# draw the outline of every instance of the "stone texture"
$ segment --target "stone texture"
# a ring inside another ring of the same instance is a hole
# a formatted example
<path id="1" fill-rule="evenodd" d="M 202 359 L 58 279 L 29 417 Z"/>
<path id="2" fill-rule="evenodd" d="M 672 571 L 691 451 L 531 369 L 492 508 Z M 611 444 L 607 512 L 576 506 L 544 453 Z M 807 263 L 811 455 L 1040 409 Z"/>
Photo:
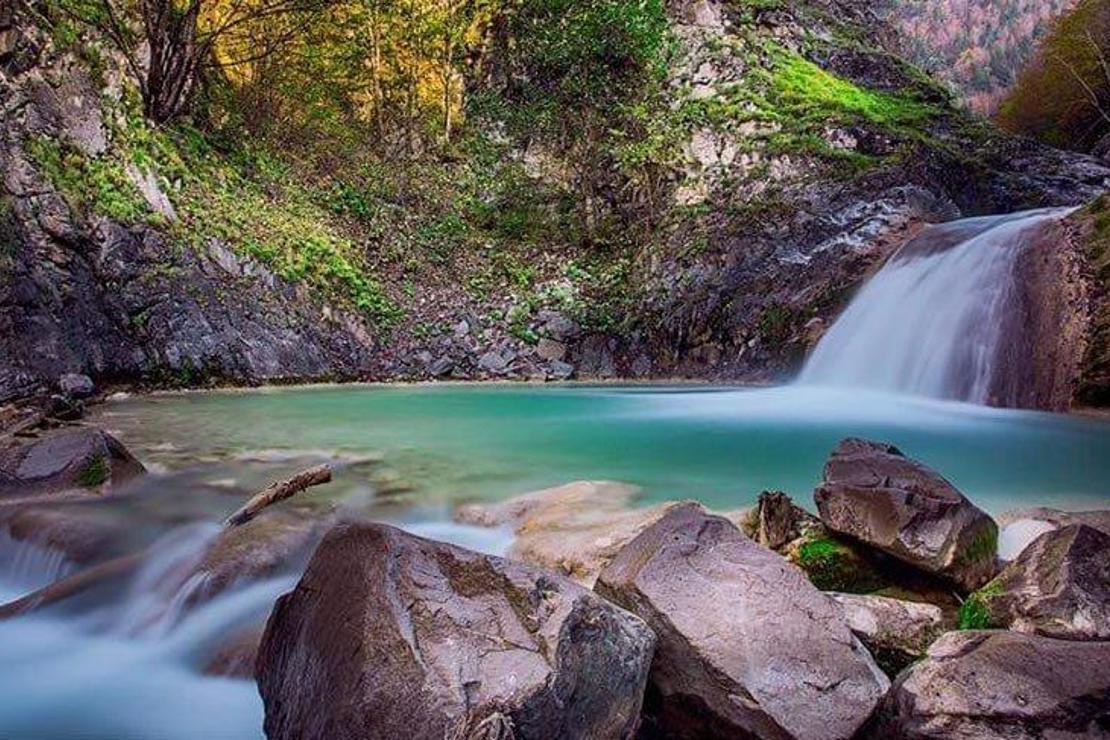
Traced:
<path id="1" fill-rule="evenodd" d="M 687 504 L 671 510 L 628 544 L 601 573 L 595 590 L 645 619 L 658 638 L 644 714 L 658 735 L 670 738 L 754 737 L 767 738 L 849 738 L 862 726 L 890 684 L 849 628 L 838 605 L 810 584 L 803 573 L 783 558 L 749 540 L 729 520 L 707 514 L 698 504 Z"/>
<path id="2" fill-rule="evenodd" d="M 858 439 L 846 439 L 838 445 L 825 465 L 824 478 L 814 495 L 821 520 L 831 531 L 857 539 L 919 569 L 946 578 L 965 590 L 973 590 L 991 578 L 994 572 L 997 542 L 997 527 L 991 518 L 976 507 L 942 476 L 922 464 L 907 458 L 894 446 Z"/>
<path id="3" fill-rule="evenodd" d="M 1082 524 L 1074 524 L 1041 535 L 994 579 L 971 597 L 972 605 L 983 610 L 991 625 L 1063 639 L 1084 640 L 1110 640 L 1110 535 Z"/>
<path id="4" fill-rule="evenodd" d="M 525 738 L 628 738 L 636 731 L 654 638 L 642 621 L 566 579 L 529 566 L 425 540 L 382 524 L 352 523 L 337 526 L 323 540 L 296 589 L 278 600 L 264 634 L 256 671 L 266 709 L 265 730 L 270 740 L 367 740 L 404 737 L 422 739 L 504 737 Z"/>
<path id="5" fill-rule="evenodd" d="M 859 638 L 889 675 L 893 675 L 925 654 L 928 647 L 944 630 L 944 616 L 940 607 L 930 604 L 907 601 L 875 595 L 832 593 L 831 597 L 842 607 L 851 630 Z"/>
<path id="6" fill-rule="evenodd" d="M 1029 740 L 1105 738 L 1110 730 L 1110 643 L 1080 643 L 1010 632 L 972 631 L 947 633 L 929 648 L 928 657 L 900 675 L 881 709 L 878 722 L 868 736 L 877 740 L 892 738 L 908 740 Z"/>
<path id="7" fill-rule="evenodd" d="M 742 525 L 746 534 L 763 546 L 779 551 L 812 530 L 819 524 L 815 518 L 793 503 L 786 493 L 775 491 L 766 491 L 761 493 L 750 521 L 750 531 Z"/>
<path id="8" fill-rule="evenodd" d="M 999 536 L 999 557 L 1008 561 L 1014 559 L 1031 543 L 1042 534 L 1048 531 L 1073 524 L 1085 524 L 1110 535 L 1110 509 L 1083 511 L 1065 511 L 1043 507 L 1010 510 L 998 516 L 997 521 L 1001 530 Z"/>
<path id="9" fill-rule="evenodd" d="M 54 430 L 30 441 L 22 440 L 9 441 L 6 447 L 0 448 L 0 497 L 26 496 L 57 493 L 81 489 L 99 489 L 106 484 L 116 486 L 146 471 L 120 442 L 106 432 L 97 428 L 78 426 Z"/>
<path id="10" fill-rule="evenodd" d="M 92 380 L 88 376 L 80 374 L 68 373 L 60 376 L 58 380 L 58 387 L 61 393 L 73 398 L 82 399 L 90 397 L 95 394 L 95 386 Z"/>

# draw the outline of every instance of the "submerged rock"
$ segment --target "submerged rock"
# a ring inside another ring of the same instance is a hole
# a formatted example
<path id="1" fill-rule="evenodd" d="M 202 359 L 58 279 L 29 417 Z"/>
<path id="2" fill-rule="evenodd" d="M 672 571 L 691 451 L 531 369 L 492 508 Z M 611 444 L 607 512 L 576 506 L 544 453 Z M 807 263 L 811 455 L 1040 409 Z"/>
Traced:
<path id="1" fill-rule="evenodd" d="M 841 605 L 850 628 L 869 650 L 888 675 L 893 675 L 925 654 L 928 647 L 944 630 L 943 610 L 938 606 L 875 595 L 833 593 L 829 596 Z"/>
<path id="2" fill-rule="evenodd" d="M 1105 738 L 1110 727 L 1110 643 L 1080 643 L 1010 632 L 948 632 L 930 647 L 927 658 L 901 673 L 880 711 L 878 721 L 869 736 L 878 740 L 887 738 L 959 740 L 1042 740 L 1046 738 Z"/>
<path id="3" fill-rule="evenodd" d="M 999 627 L 1064 639 L 1083 640 L 1110 640 L 1110 535 L 1082 524 L 1076 524 L 1042 534 L 993 580 L 968 598 L 961 610 L 961 626 L 970 628 Z"/>
<path id="4" fill-rule="evenodd" d="M 599 572 L 628 542 L 679 503 L 674 502 L 639 508 L 631 506 L 639 490 L 630 485 L 608 481 L 576 481 L 564 485 L 525 494 L 494 504 L 469 504 L 459 507 L 455 515 L 456 521 L 483 526 L 512 526 L 514 538 L 508 553 L 510 557 L 559 571 L 588 586 L 592 586 Z"/>
<path id="5" fill-rule="evenodd" d="M 334 527 L 318 548 L 297 588 L 279 599 L 267 625 L 255 668 L 266 709 L 265 730 L 271 740 L 410 738 L 629 738 L 635 733 L 655 638 L 643 622 L 571 581 L 529 566 L 418 538 L 383 524 L 351 523 Z"/>
<path id="6" fill-rule="evenodd" d="M 754 737 L 767 738 L 849 738 L 865 722 L 890 684 L 849 628 L 838 605 L 807 582 L 804 574 L 778 555 L 746 538 L 729 520 L 708 514 L 697 504 L 677 506 L 629 543 L 601 573 L 595 590 L 645 619 L 656 633 L 658 641 L 644 713 L 659 735 L 670 738 Z"/>
<path id="7" fill-rule="evenodd" d="M 145 472 L 144 468 L 119 441 L 105 431 L 92 427 L 69 427 L 47 433 L 30 441 L 14 441 L 0 451 L 0 497 L 11 496 L 50 494 L 82 489 L 99 489 L 106 484 L 118 485 Z"/>
<path id="8" fill-rule="evenodd" d="M 823 481 L 814 494 L 821 520 L 832 531 L 859 540 L 917 568 L 947 579 L 966 590 L 974 590 L 994 574 L 998 527 L 991 518 L 976 507 L 942 476 L 925 466 L 906 457 L 894 446 L 858 439 L 846 439 L 839 444 L 826 463 Z"/>

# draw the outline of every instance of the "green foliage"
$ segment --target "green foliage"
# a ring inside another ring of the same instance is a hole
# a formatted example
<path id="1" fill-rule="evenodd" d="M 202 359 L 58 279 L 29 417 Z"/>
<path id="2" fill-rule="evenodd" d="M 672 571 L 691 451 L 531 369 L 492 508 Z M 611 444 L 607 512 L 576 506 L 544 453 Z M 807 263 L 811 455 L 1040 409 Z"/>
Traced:
<path id="1" fill-rule="evenodd" d="M 63 195 L 71 206 L 79 211 L 101 215 L 125 224 L 139 223 L 152 215 L 141 194 L 126 173 L 124 159 L 109 155 L 92 158 L 71 147 L 60 144 L 56 140 L 40 137 L 27 142 L 27 152 L 33 162 Z"/>
<path id="2" fill-rule="evenodd" d="M 1001 593 L 1001 584 L 997 581 L 993 581 L 981 589 L 973 593 L 962 603 L 958 612 L 958 630 L 969 630 L 990 629 L 1002 626 L 997 621 L 993 615 L 990 605 L 991 599 Z"/>
<path id="3" fill-rule="evenodd" d="M 861 120 L 889 129 L 919 125 L 935 114 L 934 108 L 911 97 L 881 92 L 862 88 L 847 80 L 837 77 L 798 55 L 783 52 L 778 55 L 773 72 L 773 91 L 787 113 L 807 121 L 830 121 L 850 122 Z"/>
<path id="4" fill-rule="evenodd" d="M 510 101 L 528 121 L 531 127 L 558 128 L 566 111 L 587 109 L 606 110 L 637 93 L 646 79 L 663 77 L 669 43 L 668 23 L 663 0 L 524 0 L 509 20 L 512 45 L 504 50 L 505 61 L 514 71 L 508 93 Z"/>

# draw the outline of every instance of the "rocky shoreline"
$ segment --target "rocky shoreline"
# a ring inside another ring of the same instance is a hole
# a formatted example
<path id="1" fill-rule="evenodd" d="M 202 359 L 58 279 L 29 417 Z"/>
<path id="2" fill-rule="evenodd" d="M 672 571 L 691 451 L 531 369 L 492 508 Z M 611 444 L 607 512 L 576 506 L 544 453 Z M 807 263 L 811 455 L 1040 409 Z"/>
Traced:
<path id="1" fill-rule="evenodd" d="M 992 519 L 939 474 L 887 444 L 847 438 L 832 451 L 814 496 L 815 517 L 781 492 L 764 492 L 754 507 L 718 515 L 691 501 L 637 507 L 634 489 L 615 482 L 581 481 L 492 504 L 461 506 L 456 520 L 514 532 L 507 559 L 486 555 L 294 499 L 216 533 L 191 566 L 166 575 L 182 609 L 193 609 L 230 588 L 308 562 L 297 588 L 279 599 L 265 627 L 229 633 L 206 659 L 206 673 L 256 679 L 266 707 L 266 735 L 276 738 L 588 738 L 950 738 L 1106 737 L 1110 714 L 1110 511 L 1021 510 Z M 115 438 L 98 428 L 52 421 L 9 436 L 0 452 L 0 524 L 10 539 L 61 554 L 74 570 L 40 591 L 0 608 L 0 619 L 67 604 L 92 590 L 118 588 L 134 573 L 145 554 L 118 550 L 124 522 L 98 516 L 97 503 L 128 498 L 128 482 L 144 472 Z M 94 390 L 72 378 L 62 400 L 76 402 Z"/>

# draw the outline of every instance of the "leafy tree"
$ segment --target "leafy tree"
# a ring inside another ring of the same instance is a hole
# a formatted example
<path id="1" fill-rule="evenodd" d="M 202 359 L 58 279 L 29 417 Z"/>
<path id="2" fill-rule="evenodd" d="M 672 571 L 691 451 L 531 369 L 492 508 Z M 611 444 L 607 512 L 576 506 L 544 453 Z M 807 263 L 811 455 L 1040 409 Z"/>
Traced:
<path id="1" fill-rule="evenodd" d="M 1055 145 L 1087 151 L 1110 133 L 1110 0 L 1083 0 L 1074 10 L 1056 23 L 1042 45 L 1037 60 L 1021 77 L 1017 85 L 1001 107 L 998 117 L 1000 124 L 1015 132 L 1036 137 Z"/>
<path id="2" fill-rule="evenodd" d="M 291 38 L 310 21 L 313 14 L 330 4 L 328 0 L 59 0 L 58 9 L 73 19 L 95 28 L 118 49 L 138 84 L 146 116 L 155 123 L 164 123 L 179 117 L 187 108 L 205 71 L 214 66 L 234 66 L 266 57 Z M 269 35 L 260 47 L 243 43 L 242 38 L 256 38 L 255 29 L 274 23 L 283 24 L 282 33 Z M 221 58 L 214 53 L 217 45 L 223 43 L 242 52 L 240 56 Z M 283 23 L 297 17 L 296 23 Z"/>

